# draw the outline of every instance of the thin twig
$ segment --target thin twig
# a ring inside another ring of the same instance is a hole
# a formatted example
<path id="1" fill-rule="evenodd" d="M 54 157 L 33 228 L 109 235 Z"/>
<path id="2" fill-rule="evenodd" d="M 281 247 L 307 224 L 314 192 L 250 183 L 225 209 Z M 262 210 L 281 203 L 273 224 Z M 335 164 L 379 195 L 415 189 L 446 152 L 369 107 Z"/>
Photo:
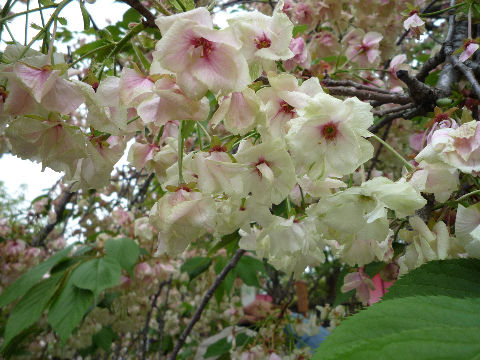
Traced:
<path id="1" fill-rule="evenodd" d="M 233 258 L 229 261 L 225 267 L 221 272 L 216 278 L 212 286 L 208 290 L 204 296 L 200 304 L 189 323 L 181 335 L 173 351 L 169 356 L 169 360 L 173 360 L 176 359 L 177 355 L 184 343 L 187 337 L 193 328 L 196 323 L 200 318 L 203 311 L 207 305 L 209 301 L 218 287 L 223 281 L 231 269 L 233 269 L 246 251 L 242 249 L 238 249 Z"/>
<path id="2" fill-rule="evenodd" d="M 142 333 L 143 337 L 142 350 L 142 360 L 146 360 L 146 356 L 148 348 L 148 331 L 152 313 L 156 306 L 157 301 L 163 289 L 163 287 L 170 281 L 165 281 L 161 282 L 157 291 L 154 295 L 151 305 L 151 306 L 147 314 L 144 328 Z"/>
<path id="3" fill-rule="evenodd" d="M 421 107 L 416 107 L 406 111 L 404 110 L 400 111 L 386 116 L 381 120 L 377 123 L 371 126 L 368 130 L 373 133 L 377 133 L 378 131 L 389 123 L 398 118 L 410 119 L 415 116 L 420 115 L 418 114 L 422 113 Z"/>
<path id="4" fill-rule="evenodd" d="M 401 105 L 403 106 L 394 107 L 383 110 L 381 110 L 373 111 L 373 114 L 380 117 L 393 113 L 410 109 L 416 106 L 412 102 L 411 104 Z"/>

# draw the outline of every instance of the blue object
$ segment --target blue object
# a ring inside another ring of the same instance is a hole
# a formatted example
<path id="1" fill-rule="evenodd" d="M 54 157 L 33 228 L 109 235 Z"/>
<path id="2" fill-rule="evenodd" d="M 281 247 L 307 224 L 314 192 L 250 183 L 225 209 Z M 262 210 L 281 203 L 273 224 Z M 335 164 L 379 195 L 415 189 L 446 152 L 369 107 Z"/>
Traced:
<path id="1" fill-rule="evenodd" d="M 322 342 L 325 341 L 326 337 L 330 334 L 328 330 L 321 326 L 318 327 L 318 332 L 312 336 L 306 335 L 300 336 L 294 332 L 291 325 L 287 325 L 285 329 L 286 333 L 293 336 L 298 340 L 296 344 L 298 348 L 307 346 L 314 350 L 319 347 Z M 308 324 L 309 320 L 302 315 L 297 313 L 291 313 L 290 316 L 297 318 L 301 318 L 303 322 Z"/>

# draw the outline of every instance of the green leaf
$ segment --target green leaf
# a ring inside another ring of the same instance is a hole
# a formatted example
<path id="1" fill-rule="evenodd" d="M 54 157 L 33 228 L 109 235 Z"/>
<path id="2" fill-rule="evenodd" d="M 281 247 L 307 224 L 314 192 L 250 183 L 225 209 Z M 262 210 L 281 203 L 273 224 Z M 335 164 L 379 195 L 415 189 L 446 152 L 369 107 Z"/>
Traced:
<path id="1" fill-rule="evenodd" d="M 57 17 L 58 22 L 62 25 L 65 26 L 67 25 L 67 20 L 63 17 Z"/>
<path id="2" fill-rule="evenodd" d="M 44 28 L 34 23 L 30 23 L 32 24 L 30 25 L 33 29 L 41 31 L 45 30 L 44 29 Z"/>
<path id="3" fill-rule="evenodd" d="M 243 281 L 246 285 L 260 287 L 260 284 L 257 276 L 258 272 L 265 272 L 264 266 L 262 262 L 252 257 L 248 256 L 243 256 L 239 261 L 235 269 L 236 273 Z"/>
<path id="4" fill-rule="evenodd" d="M 104 40 L 98 40 L 91 42 L 84 45 L 77 49 L 74 53 L 79 56 L 81 56 L 95 49 L 108 44 L 109 43 Z"/>
<path id="5" fill-rule="evenodd" d="M 229 244 L 233 242 L 238 242 L 240 238 L 238 231 L 233 232 L 233 233 L 223 236 L 218 243 L 216 243 L 208 253 L 207 255 L 209 256 L 215 253 L 219 250 L 225 247 Z"/>
<path id="6" fill-rule="evenodd" d="M 0 308 L 8 304 L 17 298 L 23 295 L 42 279 L 45 273 L 46 273 L 58 263 L 66 259 L 73 245 L 71 245 L 55 254 L 43 262 L 31 269 L 25 274 L 18 279 L 0 295 Z"/>
<path id="7" fill-rule="evenodd" d="M 114 340 L 119 338 L 117 334 L 109 327 L 104 326 L 100 331 L 92 336 L 92 340 L 94 344 L 95 344 L 100 348 L 102 348 L 105 352 L 109 353 L 111 350 L 111 345 Z"/>
<path id="8" fill-rule="evenodd" d="M 185 6 L 181 1 L 182 0 L 167 0 L 167 1 L 171 6 L 180 11 L 186 11 L 186 7 Z"/>
<path id="9" fill-rule="evenodd" d="M 187 11 L 192 10 L 195 8 L 195 4 L 193 0 L 184 0 L 184 4 Z"/>
<path id="10" fill-rule="evenodd" d="M 105 251 L 106 255 L 113 258 L 117 260 L 121 267 L 124 268 L 133 278 L 133 269 L 137 261 L 140 254 L 140 250 L 139 246 L 133 239 L 127 238 L 120 238 L 118 239 L 110 239 L 105 242 Z"/>
<path id="11" fill-rule="evenodd" d="M 114 43 L 115 41 L 112 34 L 111 34 L 109 30 L 105 29 L 101 29 L 97 32 L 98 34 L 102 40 L 106 40 L 108 42 Z"/>
<path id="12" fill-rule="evenodd" d="M 77 288 L 72 281 L 73 273 L 67 280 L 63 289 L 51 306 L 48 313 L 48 322 L 64 343 L 67 340 L 74 328 L 76 327 L 90 307 L 93 299 L 93 293 L 90 291 Z"/>
<path id="13" fill-rule="evenodd" d="M 83 263 L 76 269 L 72 275 L 73 284 L 77 287 L 81 289 L 91 290 L 94 294 L 95 298 L 97 298 L 100 292 L 106 289 L 118 285 L 121 279 L 121 267 L 119 263 L 116 259 L 107 256 L 101 259 L 96 258 Z"/>
<path id="14" fill-rule="evenodd" d="M 335 330 L 319 348 L 313 359 L 373 359 L 377 358 L 394 359 L 462 359 L 478 358 L 480 350 L 480 259 L 456 259 L 454 260 L 432 261 L 407 274 L 395 283 L 384 297 L 384 300 L 355 315 L 348 318 Z"/>
<path id="15" fill-rule="evenodd" d="M 454 260 L 443 260 L 432 261 L 412 271 L 395 282 L 395 283 L 384 296 L 383 299 L 391 299 L 399 297 L 422 295 L 444 295 L 454 297 L 476 297 L 480 298 L 480 260 L 474 259 L 456 259 Z"/>
<path id="16" fill-rule="evenodd" d="M 292 35 L 294 38 L 298 35 L 304 33 L 307 29 L 307 25 L 305 24 L 301 24 L 303 25 L 296 25 L 294 26 Z"/>
<path id="17" fill-rule="evenodd" d="M 81 11 L 83 20 L 84 28 L 84 30 L 88 30 L 90 27 L 90 18 L 86 9 L 84 5 L 83 1 L 79 1 Z"/>
<path id="18" fill-rule="evenodd" d="M 180 269 L 182 272 L 186 272 L 189 276 L 190 280 L 192 280 L 199 275 L 207 270 L 210 266 L 212 262 L 212 260 L 208 258 L 202 257 L 196 257 L 189 259 L 182 265 Z"/>
<path id="19" fill-rule="evenodd" d="M 386 265 L 384 262 L 379 262 L 373 262 L 369 264 L 367 264 L 364 268 L 365 272 L 368 276 L 372 278 L 380 272 Z"/>
<path id="20" fill-rule="evenodd" d="M 22 297 L 9 316 L 5 329 L 4 338 L 4 342 L 2 349 L 6 348 L 11 340 L 22 331 L 27 328 L 38 320 L 47 306 L 56 289 L 59 282 L 63 274 L 58 274 L 47 279 L 43 280 L 33 287 Z"/>
<path id="21" fill-rule="evenodd" d="M 236 346 L 238 347 L 242 347 L 251 342 L 254 340 L 254 337 L 248 335 L 244 333 L 239 333 L 236 337 Z"/>
<path id="22" fill-rule="evenodd" d="M 228 339 L 226 338 L 222 338 L 208 347 L 205 354 L 204 353 L 204 358 L 215 357 L 222 355 L 230 351 L 232 344 L 226 340 Z"/>
<path id="23" fill-rule="evenodd" d="M 51 0 L 39 0 L 39 3 L 43 6 L 48 6 L 55 5 L 55 2 Z"/>
<path id="24" fill-rule="evenodd" d="M 477 359 L 480 352 L 480 299 L 465 299 L 453 298 L 442 296 L 421 296 L 395 299 L 378 303 L 359 313 L 346 319 L 320 346 L 312 359 L 317 360 L 340 359 L 344 360 L 381 359 L 397 360 L 414 359 Z"/>

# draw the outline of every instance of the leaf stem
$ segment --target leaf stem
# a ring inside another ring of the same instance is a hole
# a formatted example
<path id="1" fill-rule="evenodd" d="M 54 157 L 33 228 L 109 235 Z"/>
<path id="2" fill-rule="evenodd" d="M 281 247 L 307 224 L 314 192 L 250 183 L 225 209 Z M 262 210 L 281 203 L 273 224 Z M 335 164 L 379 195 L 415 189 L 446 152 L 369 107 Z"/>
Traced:
<path id="1" fill-rule="evenodd" d="M 184 121 L 186 120 L 181 120 L 180 122 L 179 120 L 178 137 L 178 163 L 179 179 L 178 181 L 179 185 L 183 183 L 184 183 L 183 172 L 183 152 L 184 144 L 183 129 Z"/>
<path id="2" fill-rule="evenodd" d="M 411 171 L 415 168 L 405 159 L 394 149 L 387 143 L 382 139 L 374 134 L 371 134 L 371 138 L 372 137 L 382 144 L 383 146 L 391 152 L 404 164 L 408 171 Z"/>

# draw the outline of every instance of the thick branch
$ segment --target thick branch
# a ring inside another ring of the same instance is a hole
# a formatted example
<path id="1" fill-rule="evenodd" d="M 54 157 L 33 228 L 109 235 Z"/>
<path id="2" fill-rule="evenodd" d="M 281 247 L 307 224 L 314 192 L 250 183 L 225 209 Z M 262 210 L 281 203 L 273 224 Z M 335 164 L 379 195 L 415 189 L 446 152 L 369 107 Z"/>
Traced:
<path id="1" fill-rule="evenodd" d="M 373 91 L 363 90 L 341 86 L 336 86 L 334 87 L 327 87 L 329 94 L 333 95 L 350 96 L 355 96 L 361 100 L 372 100 L 376 101 L 379 105 L 388 103 L 407 104 L 412 102 L 412 99 L 410 97 L 403 94 L 394 94 L 396 93 L 386 94 Z"/>
<path id="2" fill-rule="evenodd" d="M 408 104 L 396 107 L 390 108 L 383 110 L 381 110 L 373 111 L 373 115 L 381 117 L 392 113 L 395 113 L 413 108 L 414 106 L 415 108 L 415 104 L 411 103 L 409 104 Z"/>
<path id="3" fill-rule="evenodd" d="M 240 248 L 217 277 L 212 285 L 204 296 L 199 306 L 196 311 L 191 320 L 181 335 L 173 351 L 169 356 L 169 360 L 173 360 L 176 359 L 177 355 L 184 343 L 187 337 L 193 328 L 196 323 L 201 317 L 201 315 L 215 291 L 218 287 L 223 281 L 231 269 L 233 269 L 246 251 Z"/>
<path id="4" fill-rule="evenodd" d="M 459 59 L 455 56 L 450 56 L 449 59 L 452 63 L 454 67 L 460 71 L 470 83 L 472 86 L 478 98 L 480 99 L 480 85 L 475 77 L 475 76 L 471 68 L 470 68 L 463 63 L 459 61 Z"/>
<path id="5" fill-rule="evenodd" d="M 326 87 L 338 87 L 342 86 L 353 87 L 360 90 L 364 90 L 381 93 L 390 95 L 395 94 L 388 90 L 372 86 L 364 85 L 351 80 L 335 80 L 328 78 L 324 78 L 326 79 L 322 80 L 322 84 Z"/>
<path id="6" fill-rule="evenodd" d="M 438 91 L 434 89 L 420 81 L 415 77 L 410 76 L 406 70 L 398 70 L 397 73 L 397 77 L 403 82 L 407 85 L 411 97 L 415 103 L 421 106 L 427 111 L 432 110 L 434 105 L 439 97 Z"/>

